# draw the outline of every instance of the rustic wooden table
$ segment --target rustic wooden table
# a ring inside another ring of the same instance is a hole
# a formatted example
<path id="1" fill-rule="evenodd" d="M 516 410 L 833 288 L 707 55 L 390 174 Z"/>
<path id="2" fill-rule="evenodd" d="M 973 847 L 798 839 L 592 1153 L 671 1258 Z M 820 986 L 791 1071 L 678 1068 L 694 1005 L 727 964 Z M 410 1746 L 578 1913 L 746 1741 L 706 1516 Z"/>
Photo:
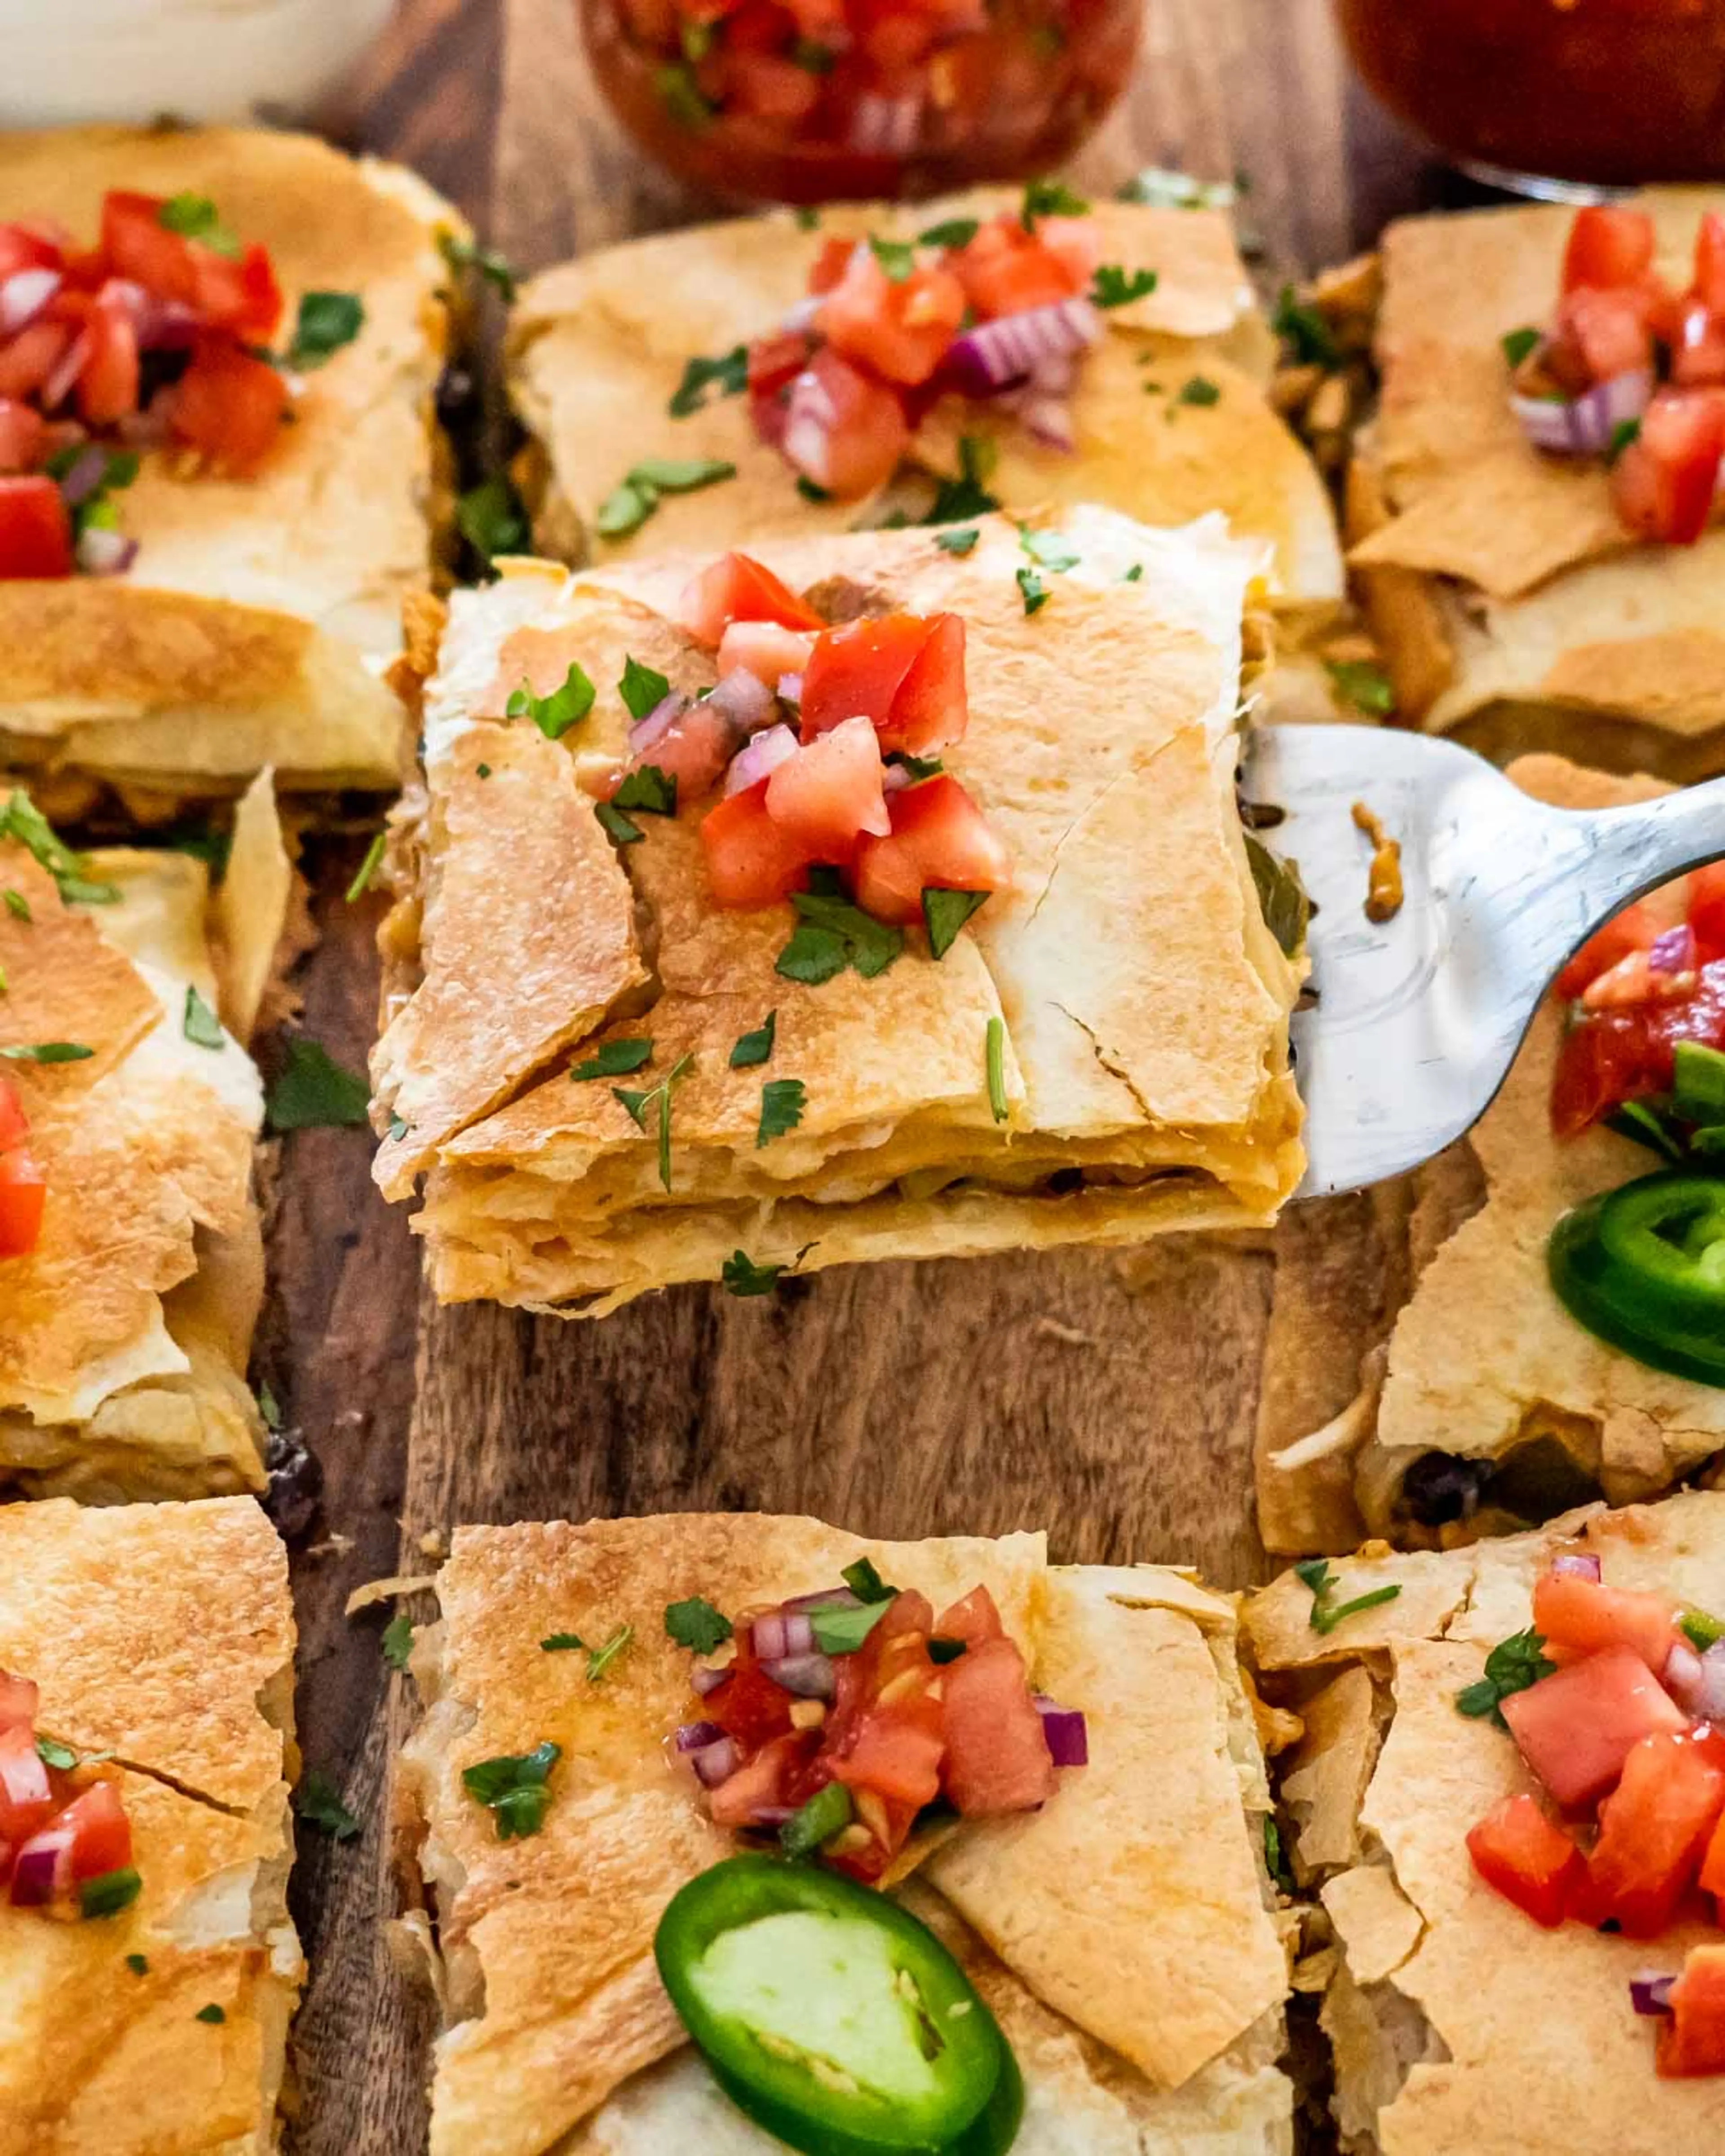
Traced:
<path id="1" fill-rule="evenodd" d="M 636 1305 L 598 1326 L 569 1325 L 480 1307 L 439 1312 L 422 1294 L 406 1221 L 374 1196 L 364 1133 L 314 1131 L 287 1142 L 273 1231 L 274 1298 L 261 1353 L 275 1392 L 324 1466 L 323 1511 L 295 1555 L 301 1640 L 298 1711 L 305 1759 L 335 1776 L 364 1831 L 344 1845 L 304 1830 L 293 1896 L 312 1972 L 295 2035 L 302 2104 L 292 2144 L 300 2156 L 412 2156 L 424 2146 L 428 2003 L 393 1970 L 379 1921 L 395 1907 L 388 1813 L 389 1758 L 413 1709 L 378 1650 L 384 1609 L 347 1621 L 344 1598 L 368 1578 L 427 1568 L 418 1541 L 464 1520 L 615 1515 L 692 1507 L 809 1510 L 861 1531 L 897 1536 L 1045 1525 L 1063 1558 L 1190 1560 L 1220 1582 L 1242 1584 L 1262 1568 L 1248 1494 L 1255 1420 L 1273 1386 L 1282 1424 L 1322 1420 L 1348 1396 L 1390 1259 L 1368 1208 L 1348 1200 L 1287 1222 L 1273 1245 L 1163 1245 L 1124 1265 L 1091 1255 L 829 1272 L 758 1303 L 690 1289 Z M 1100 188 L 1149 163 L 1250 180 L 1243 214 L 1271 282 L 1368 244 L 1387 218 L 1454 190 L 1351 85 L 1324 0 L 1148 0 L 1146 45 L 1132 90 L 1078 172 Z M 407 0 L 335 131 L 418 169 L 525 268 L 692 215 L 701 207 L 645 165 L 598 103 L 574 35 L 572 0 Z M 357 1068 L 372 1035 L 377 905 L 342 902 L 358 845 L 313 854 L 322 943 L 305 969 L 306 1029 Z M 1334 1353 L 1281 1358 L 1277 1342 L 1330 1313 Z"/>

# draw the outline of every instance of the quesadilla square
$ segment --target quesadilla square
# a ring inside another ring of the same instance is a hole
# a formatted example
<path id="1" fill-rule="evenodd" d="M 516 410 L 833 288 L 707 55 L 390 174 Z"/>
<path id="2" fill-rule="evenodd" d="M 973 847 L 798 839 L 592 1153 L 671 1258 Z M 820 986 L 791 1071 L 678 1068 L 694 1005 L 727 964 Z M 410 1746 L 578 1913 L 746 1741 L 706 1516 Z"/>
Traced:
<path id="1" fill-rule="evenodd" d="M 402 714 L 382 674 L 399 648 L 402 601 L 431 577 L 433 522 L 449 522 L 449 493 L 433 402 L 448 342 L 447 266 L 437 244 L 464 232 L 456 213 L 404 169 L 347 157 L 310 137 L 270 131 L 91 128 L 0 136 L 0 270 L 24 275 L 23 326 L 0 341 L 0 366 L 23 439 L 8 439 L 6 516 L 21 502 L 59 526 L 59 552 L 9 532 L 0 582 L 0 767 L 28 774 L 42 800 L 70 817 L 103 786 L 159 800 L 234 794 L 266 764 L 288 790 L 394 788 L 401 763 Z"/>
<path id="2" fill-rule="evenodd" d="M 1232 1604 L 1161 1568 L 1049 1568 L 1040 1535 L 878 1544 L 792 1517 L 693 1516 L 459 1530 L 439 1582 L 442 1621 L 418 1635 L 411 1666 L 429 1704 L 401 1761 L 430 1903 L 446 2026 L 435 2051 L 433 2156 L 526 2156 L 552 2149 L 643 2156 L 707 2148 L 746 2156 L 783 2146 L 731 2103 L 686 2036 L 655 1966 L 667 1906 L 789 1815 L 762 1801 L 787 1752 L 822 1758 L 832 1694 L 934 1719 L 947 1800 L 918 1823 L 913 1800 L 880 1795 L 855 1747 L 824 1783 L 823 1804 L 848 1815 L 798 1874 L 888 1892 L 934 1933 L 998 2020 L 1024 2081 L 1024 2156 L 1083 2146 L 1262 2156 L 1291 2148 L 1291 2086 L 1278 2068 L 1287 1964 L 1263 1856 L 1264 1771 L 1235 1657 Z M 984 1758 L 958 1732 L 983 1687 L 992 1700 Z M 1058 1687 L 1059 1732 L 1040 1735 L 1025 1687 Z M 762 1661 L 802 1626 L 834 1650 Z M 1025 1716 L 1041 1768 L 1024 1784 L 1017 1731 Z M 931 1623 L 966 1635 L 946 1639 L 923 1652 Z"/>
<path id="3" fill-rule="evenodd" d="M 277 2148 L 288 2027 L 304 1971 L 285 1894 L 293 1849 L 288 1784 L 294 1769 L 291 1663 L 295 1639 L 285 1551 L 259 1507 L 246 1498 L 86 1510 L 64 1500 L 0 1507 L 0 1749 L 8 1765 L 0 1810 L 19 1839 L 0 1851 L 0 2146 L 11 2156 L 85 2148 L 130 2156 L 195 2150 L 259 2156 Z"/>
<path id="4" fill-rule="evenodd" d="M 994 186 L 917 205 L 832 205 L 814 222 L 779 213 L 634 240 L 552 270 L 527 285 L 513 316 L 508 350 L 513 401 L 533 440 L 526 468 L 542 551 L 598 566 L 670 549 L 711 550 L 777 533 L 834 531 L 882 523 L 894 511 L 954 521 L 992 505 L 1019 514 L 1093 501 L 1151 524 L 1174 525 L 1219 510 L 1239 533 L 1269 542 L 1277 602 L 1332 607 L 1343 588 L 1333 517 L 1321 478 L 1264 397 L 1273 351 L 1224 212 L 1105 202 L 1039 218 L 1031 196 Z M 865 321 L 834 325 L 855 316 L 847 275 L 870 308 L 906 311 L 914 347 L 871 343 Z M 855 426 L 859 456 L 838 467 L 819 445 L 823 424 L 841 444 L 853 430 L 822 401 L 830 393 L 875 415 Z M 1006 357 L 986 353 L 1002 387 L 965 373 L 974 336 L 1006 338 Z M 812 448 L 793 417 L 807 403 L 817 417 Z"/>
<path id="5" fill-rule="evenodd" d="M 1625 2156 L 1703 2156 L 1725 2138 L 1725 2053 L 1697 2057 L 1679 1973 L 1719 1954 L 1716 1902 L 1692 1891 L 1703 1852 L 1656 1841 L 1636 1820 L 1643 1792 L 1678 1820 L 1686 1768 L 1700 1764 L 1707 1803 L 1725 1800 L 1725 1768 L 1710 1763 L 1701 1696 L 1685 1690 L 1692 1640 L 1725 1600 L 1725 1494 L 1695 1491 L 1647 1507 L 1576 1512 L 1541 1531 L 1449 1552 L 1343 1559 L 1321 1591 L 1337 1610 L 1357 1597 L 1378 1599 L 1321 1631 L 1310 1579 L 1290 1572 L 1246 1604 L 1241 1629 L 1261 1671 L 1298 1681 L 1306 1737 L 1281 1764 L 1296 1876 L 1320 1893 L 1334 1959 L 1321 2015 L 1335 2058 L 1334 2112 L 1348 2156 L 1554 2156 L 1579 2147 Z M 1603 1703 L 1614 1687 L 1645 1710 L 1611 1724 Z M 1626 1831 L 1641 1869 L 1632 1886 L 1620 1866 Z M 1590 1652 L 1579 1630 L 1604 1612 Z M 1641 1651 L 1622 1643 L 1639 1622 Z M 1586 1761 L 1589 1736 L 1606 1748 Z"/>
<path id="6" fill-rule="evenodd" d="M 264 778 L 252 789 L 221 890 L 213 895 L 206 862 L 182 851 L 108 849 L 77 855 L 64 846 L 22 793 L 10 795 L 0 816 L 0 1488 L 99 1502 L 261 1489 L 264 1430 L 244 1378 L 263 1288 L 262 1236 L 253 1186 L 253 1149 L 263 1118 L 262 1081 L 242 1045 L 282 922 L 290 875 Z"/>
<path id="7" fill-rule="evenodd" d="M 1717 524 L 1686 545 L 1639 537 L 1620 503 L 1615 459 L 1640 454 L 1627 403 L 1593 454 L 1546 452 L 1523 429 L 1557 406 L 1544 380 L 1533 383 L 1532 422 L 1520 420 L 1511 397 L 1573 320 L 1561 295 L 1576 213 L 1558 206 L 1529 206 L 1414 218 L 1392 224 L 1385 236 L 1384 295 L 1376 341 L 1384 392 L 1350 487 L 1350 561 L 1390 666 L 1404 713 L 1501 759 L 1520 751 L 1558 751 L 1622 772 L 1648 768 L 1686 782 L 1719 767 L 1725 732 L 1725 644 L 1718 601 L 1725 585 L 1725 536 Z M 1649 221 L 1651 279 L 1672 309 L 1686 305 L 1701 220 L 1725 208 L 1718 189 L 1651 189 L 1625 205 Z M 1658 349 L 1650 341 L 1638 406 L 1645 407 Z M 1623 380 L 1637 377 L 1632 333 Z M 1671 326 L 1648 333 L 1676 341 Z"/>

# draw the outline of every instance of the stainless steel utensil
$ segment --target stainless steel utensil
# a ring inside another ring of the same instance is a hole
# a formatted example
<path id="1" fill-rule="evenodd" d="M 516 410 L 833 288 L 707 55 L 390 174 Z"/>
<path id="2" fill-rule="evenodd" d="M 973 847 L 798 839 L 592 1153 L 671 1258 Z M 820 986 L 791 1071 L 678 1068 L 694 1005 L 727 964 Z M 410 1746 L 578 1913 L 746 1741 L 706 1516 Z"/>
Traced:
<path id="1" fill-rule="evenodd" d="M 1389 728 L 1312 725 L 1259 728 L 1246 748 L 1245 793 L 1286 814 L 1265 839 L 1275 853 L 1296 861 L 1316 907 L 1308 939 L 1316 1000 L 1292 1020 L 1296 1075 L 1307 1112 L 1304 1198 L 1354 1189 L 1411 1169 L 1471 1128 L 1496 1095 L 1550 981 L 1575 948 L 1613 914 L 1658 884 L 1725 854 L 1725 778 L 1643 803 L 1586 813 L 1553 808 L 1524 794 L 1480 757 L 1443 739 Z M 1371 844 L 1351 819 L 1353 803 L 1363 800 L 1400 844 L 1404 904 L 1389 921 L 1373 925 L 1363 912 Z"/>

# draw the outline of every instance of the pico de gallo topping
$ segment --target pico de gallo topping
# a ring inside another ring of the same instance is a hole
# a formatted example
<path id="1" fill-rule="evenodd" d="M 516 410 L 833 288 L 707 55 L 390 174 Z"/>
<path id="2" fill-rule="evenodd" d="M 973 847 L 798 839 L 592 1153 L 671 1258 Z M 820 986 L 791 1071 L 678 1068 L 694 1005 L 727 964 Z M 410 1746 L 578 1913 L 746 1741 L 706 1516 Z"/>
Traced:
<path id="1" fill-rule="evenodd" d="M 115 190 L 105 197 L 96 243 L 87 248 L 49 219 L 0 223 L 0 578 L 64 578 L 73 573 L 119 574 L 131 567 L 137 545 L 122 534 L 113 495 L 136 478 L 140 451 L 169 449 L 230 475 L 248 476 L 267 458 L 292 415 L 292 373 L 321 364 L 359 332 L 364 312 L 352 293 L 305 293 L 287 351 L 278 357 L 266 348 L 282 321 L 283 295 L 266 249 L 232 234 L 210 199 L 187 192 L 165 198 Z"/>
<path id="2" fill-rule="evenodd" d="M 773 1834 L 785 1855 L 820 1861 L 869 1885 L 886 1875 L 919 1817 L 937 1804 L 969 1818 L 1034 1810 L 1055 1793 L 1059 1768 L 1082 1767 L 1088 1759 L 1085 1718 L 1031 1692 L 1023 1655 L 1006 1634 L 991 1594 L 981 1585 L 938 1615 L 922 1594 L 889 1585 L 866 1559 L 845 1571 L 843 1586 L 727 1618 L 701 1600 L 674 1604 L 665 1612 L 669 1634 L 708 1657 L 692 1672 L 699 1715 L 675 1731 L 670 1749 L 706 1790 L 714 1821 L 742 1832 Z"/>
<path id="3" fill-rule="evenodd" d="M 1657 1941 L 1678 1921 L 1725 1920 L 1725 1622 L 1656 1593 L 1606 1586 L 1597 1555 L 1566 1549 L 1534 1586 L 1531 1627 L 1492 1650 L 1481 1679 L 1457 1695 L 1459 1711 L 1505 1728 L 1541 1791 L 1507 1796 L 1467 1834 L 1467 1848 L 1480 1878 L 1548 1929 L 1573 1921 L 1635 1940 Z M 1689 1948 L 1681 1970 L 1638 1979 L 1630 1986 L 1635 2011 L 1659 2017 L 1656 2071 L 1666 2078 L 1725 2072 L 1725 1943 Z"/>
<path id="4" fill-rule="evenodd" d="M 831 626 L 760 562 L 733 552 L 695 579 L 680 602 L 681 625 L 717 658 L 718 685 L 696 697 L 672 690 L 665 677 L 631 660 L 619 688 L 634 717 L 625 763 L 605 777 L 603 810 L 665 814 L 720 791 L 699 826 L 710 886 L 721 906 L 748 909 L 795 897 L 809 914 L 865 915 L 860 929 L 925 921 L 935 957 L 942 957 L 969 914 L 1010 880 L 1008 853 L 964 785 L 942 767 L 939 754 L 966 732 L 965 624 L 957 614 L 892 614 Z M 845 921 L 812 919 L 799 933 L 838 937 Z M 633 829 L 606 823 L 621 844 Z"/>
<path id="5" fill-rule="evenodd" d="M 1671 927 L 1646 901 L 1628 907 L 1589 942 L 1559 975 L 1555 991 L 1569 1004 L 1554 1076 L 1551 1117 L 1558 1137 L 1572 1137 L 1600 1122 L 1646 1146 L 1665 1164 L 1660 1172 L 1592 1199 L 1564 1216 L 1553 1232 L 1548 1256 L 1553 1284 L 1566 1306 L 1587 1328 L 1648 1364 L 1706 1383 L 1725 1384 L 1725 864 L 1696 870 L 1687 880 L 1683 920 Z"/>
<path id="6" fill-rule="evenodd" d="M 1565 254 L 1558 311 L 1547 330 L 1514 329 L 1502 340 L 1512 371 L 1512 408 L 1528 439 L 1542 451 L 1608 463 L 1614 501 L 1624 525 L 1643 539 L 1693 545 L 1716 515 L 1725 444 L 1725 214 L 1707 211 L 1699 223 L 1692 285 L 1679 295 L 1655 270 L 1656 237 L 1651 218 L 1632 207 L 1587 207 L 1578 212 Z"/>
<path id="7" fill-rule="evenodd" d="M 6 1077 L 0 1075 L 0 1260 L 27 1256 L 35 1249 L 39 1235 L 46 1195 L 45 1180 L 29 1149 L 30 1126 L 16 1089 Z"/>
<path id="8" fill-rule="evenodd" d="M 12 1906 L 70 1918 L 95 1919 L 116 1914 L 136 1899 L 141 1883 L 133 1866 L 131 1833 L 117 1776 L 38 1730 L 39 1687 L 30 1681 L 0 1670 L 0 1884 Z"/>

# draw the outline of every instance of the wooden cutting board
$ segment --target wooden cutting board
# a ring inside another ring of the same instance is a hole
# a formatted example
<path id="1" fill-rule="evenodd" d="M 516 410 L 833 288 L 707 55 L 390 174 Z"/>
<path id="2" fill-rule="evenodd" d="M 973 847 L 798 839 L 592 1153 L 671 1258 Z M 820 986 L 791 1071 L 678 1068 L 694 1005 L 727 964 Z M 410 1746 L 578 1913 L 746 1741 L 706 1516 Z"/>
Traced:
<path id="1" fill-rule="evenodd" d="M 1124 1260 L 1085 1254 L 829 1271 L 757 1302 L 691 1289 L 639 1302 L 599 1324 L 562 1323 L 480 1306 L 439 1312 L 420 1290 L 412 1235 L 371 1190 L 365 1133 L 316 1131 L 288 1141 L 275 1178 L 272 1300 L 260 1367 L 324 1466 L 324 1504 L 294 1558 L 300 1628 L 299 1717 L 304 1759 L 335 1777 L 363 1831 L 342 1845 L 305 1829 L 293 1897 L 312 1973 L 296 2030 L 299 2156 L 412 2156 L 424 2146 L 428 2002 L 393 1970 L 381 1923 L 398 1907 L 388 1814 L 388 1759 L 413 1713 L 410 1686 L 388 1672 L 377 1645 L 387 1609 L 347 1620 L 348 1591 L 379 1574 L 430 1570 L 427 1553 L 454 1523 L 708 1507 L 809 1511 L 861 1532 L 901 1537 L 1044 1526 L 1061 1558 L 1190 1561 L 1220 1584 L 1244 1584 L 1262 1572 L 1248 1487 L 1254 1426 L 1266 1400 L 1284 1429 L 1322 1420 L 1350 1396 L 1390 1258 L 1370 1207 L 1346 1200 L 1291 1218 L 1274 1240 L 1166 1241 Z M 1434 199 L 1442 182 L 1349 86 L 1325 0 L 1150 0 L 1144 59 L 1130 98 L 1078 171 L 1100 189 L 1148 163 L 1250 179 L 1243 213 L 1270 285 L 1368 244 L 1387 215 Z M 408 0 L 334 131 L 420 169 L 523 268 L 689 217 L 701 207 L 646 167 L 595 102 L 565 0 Z M 309 852 L 323 941 L 304 971 L 306 1030 L 360 1068 L 375 1018 L 377 901 L 343 901 L 364 839 Z"/>

